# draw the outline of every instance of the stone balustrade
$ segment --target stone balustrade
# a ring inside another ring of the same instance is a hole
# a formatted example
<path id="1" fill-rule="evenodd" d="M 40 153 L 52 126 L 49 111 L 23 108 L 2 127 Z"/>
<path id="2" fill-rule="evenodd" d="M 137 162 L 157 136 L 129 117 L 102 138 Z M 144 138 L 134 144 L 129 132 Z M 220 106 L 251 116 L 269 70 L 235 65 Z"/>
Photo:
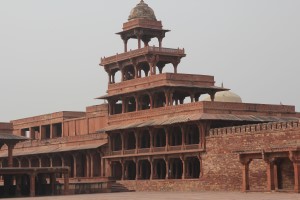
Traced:
<path id="1" fill-rule="evenodd" d="M 233 134 L 252 133 L 256 133 L 266 131 L 277 131 L 289 129 L 299 128 L 300 126 L 300 125 L 299 121 L 293 121 L 291 122 L 282 122 L 266 123 L 251 125 L 238 126 L 221 128 L 211 129 L 209 132 L 209 136 L 213 137 L 216 136 L 220 136 L 229 134 Z"/>
<path id="2" fill-rule="evenodd" d="M 117 62 L 122 60 L 126 60 L 135 57 L 142 56 L 146 54 L 150 54 L 157 53 L 155 54 L 174 55 L 183 55 L 185 54 L 185 50 L 183 49 L 179 49 L 163 48 L 152 46 L 146 46 L 146 47 L 134 50 L 129 51 L 124 53 L 114 55 L 114 56 L 107 57 L 101 58 L 100 64 L 103 66 L 108 64 Z"/>

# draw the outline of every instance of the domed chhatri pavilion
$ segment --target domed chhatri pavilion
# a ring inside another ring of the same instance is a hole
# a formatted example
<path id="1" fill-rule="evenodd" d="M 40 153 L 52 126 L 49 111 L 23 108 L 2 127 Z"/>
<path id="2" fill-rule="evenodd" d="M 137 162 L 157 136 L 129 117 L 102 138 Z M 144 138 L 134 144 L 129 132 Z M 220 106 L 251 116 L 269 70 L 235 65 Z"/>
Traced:
<path id="1" fill-rule="evenodd" d="M 70 167 L 69 193 L 134 190 L 139 191 L 192 191 L 215 190 L 238 191 L 289 191 L 300 192 L 300 128 L 299 121 L 300 113 L 295 112 L 295 106 L 243 103 L 240 97 L 223 87 L 215 86 L 214 76 L 177 73 L 180 63 L 186 55 L 184 48 L 167 48 L 163 46 L 163 40 L 169 30 L 163 29 L 162 22 L 157 20 L 153 11 L 143 0 L 132 9 L 127 21 L 123 25 L 123 29 L 119 34 L 124 44 L 124 52 L 108 57 L 101 58 L 100 64 L 108 75 L 108 86 L 107 93 L 98 99 L 106 99 L 106 104 L 87 107 L 85 112 L 59 112 L 12 121 L 8 123 L 14 135 L 25 136 L 32 140 L 15 144 L 13 167 Z M 0 153 L 0 165 L 3 169 L 8 166 L 7 155 L 7 148 L 3 147 Z M 55 179 L 57 194 L 61 191 L 64 175 L 58 174 Z M 50 177 L 36 175 L 35 184 L 42 185 L 41 180 L 49 182 Z M 128 50 L 128 40 L 137 40 L 137 49 Z M 165 65 L 173 65 L 172 73 L 165 73 Z M 30 194 L 45 194 L 37 189 Z M 156 46 L 149 46 L 150 41 L 155 42 Z M 202 95 L 208 95 L 207 99 L 201 100 Z"/>

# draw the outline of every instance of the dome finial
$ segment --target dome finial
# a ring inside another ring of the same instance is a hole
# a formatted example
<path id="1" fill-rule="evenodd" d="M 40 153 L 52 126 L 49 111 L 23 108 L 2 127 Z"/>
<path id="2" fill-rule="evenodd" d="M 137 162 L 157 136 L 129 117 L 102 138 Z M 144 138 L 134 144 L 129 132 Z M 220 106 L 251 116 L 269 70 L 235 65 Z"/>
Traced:
<path id="1" fill-rule="evenodd" d="M 130 15 L 128 19 L 129 21 L 133 19 L 145 19 L 157 21 L 156 17 L 155 16 L 154 11 L 143 1 L 145 0 L 141 0 L 139 4 L 137 4 L 135 8 L 132 9 Z"/>

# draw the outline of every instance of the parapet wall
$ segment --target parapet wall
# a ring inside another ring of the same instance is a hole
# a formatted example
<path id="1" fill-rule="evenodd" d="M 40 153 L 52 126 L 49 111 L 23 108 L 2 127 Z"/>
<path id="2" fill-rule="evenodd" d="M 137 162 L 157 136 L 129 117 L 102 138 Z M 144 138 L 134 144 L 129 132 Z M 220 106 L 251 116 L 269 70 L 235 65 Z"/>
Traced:
<path id="1" fill-rule="evenodd" d="M 0 132 L 11 133 L 12 133 L 13 126 L 12 123 L 2 123 L 1 121 L 0 126 Z"/>
<path id="2" fill-rule="evenodd" d="M 291 122 L 282 122 L 270 123 L 266 123 L 251 125 L 236 126 L 232 127 L 219 128 L 215 129 L 211 129 L 209 132 L 209 136 L 214 136 L 212 137 L 219 136 L 230 134 L 250 133 L 254 133 L 266 131 L 266 132 L 277 131 L 283 131 L 288 129 L 292 129 L 300 127 L 300 122 L 298 121 L 295 121 Z"/>

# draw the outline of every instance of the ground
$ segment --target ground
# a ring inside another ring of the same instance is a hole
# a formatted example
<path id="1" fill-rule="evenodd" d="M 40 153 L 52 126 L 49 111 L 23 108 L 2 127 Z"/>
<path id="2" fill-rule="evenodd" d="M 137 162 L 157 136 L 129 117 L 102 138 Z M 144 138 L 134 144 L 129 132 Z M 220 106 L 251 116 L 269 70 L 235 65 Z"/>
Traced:
<path id="1" fill-rule="evenodd" d="M 105 200 L 183 200 L 181 199 L 188 200 L 224 200 L 259 200 L 300 200 L 300 194 L 292 193 L 251 193 L 229 192 L 133 192 L 129 193 L 118 193 L 96 194 L 79 195 L 69 196 L 59 196 L 54 198 L 57 200 L 80 200 L 84 199 L 93 200 L 100 200 L 98 199 Z M 18 200 L 26 199 L 47 200 L 52 200 L 54 197 L 37 197 L 35 198 L 18 198 Z"/>

